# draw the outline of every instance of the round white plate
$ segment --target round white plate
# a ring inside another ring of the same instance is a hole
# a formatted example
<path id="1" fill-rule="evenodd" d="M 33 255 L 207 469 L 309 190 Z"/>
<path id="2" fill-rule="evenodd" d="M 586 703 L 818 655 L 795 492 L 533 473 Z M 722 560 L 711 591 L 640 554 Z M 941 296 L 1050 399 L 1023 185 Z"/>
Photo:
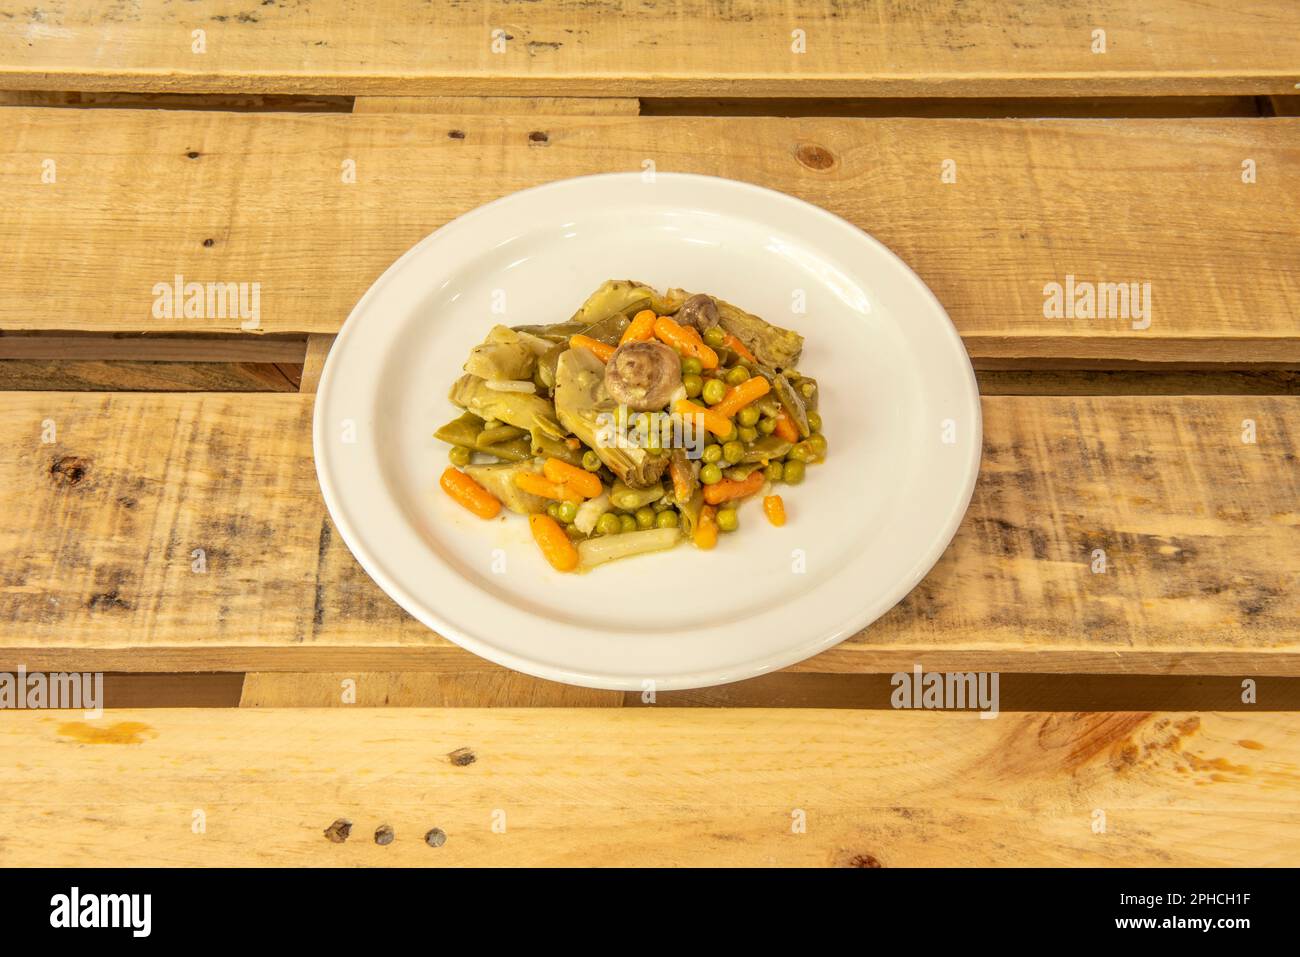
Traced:
<path id="1" fill-rule="evenodd" d="M 962 342 L 941 305 L 919 278 L 884 246 L 842 219 L 792 197 L 740 182 L 695 175 L 626 173 L 570 179 L 523 191 L 478 208 L 436 231 L 395 262 L 358 302 L 328 355 L 315 405 L 314 450 L 319 481 L 332 519 L 358 561 L 387 593 L 418 620 L 478 655 L 535 676 L 596 688 L 670 690 L 729 682 L 772 671 L 816 654 L 860 630 L 901 600 L 933 566 L 954 535 L 972 495 L 982 444 L 977 384 Z M 494 326 L 565 321 L 609 277 L 711 293 L 806 337 L 799 370 L 818 378 L 829 457 L 798 486 L 779 486 L 790 521 L 781 529 L 769 526 L 755 500 L 740 507 L 741 528 L 708 553 L 686 546 L 601 567 L 585 575 L 557 573 L 542 558 L 521 515 L 482 522 L 436 487 L 449 450 L 430 433 L 460 412 L 445 398 L 469 351 Z"/>

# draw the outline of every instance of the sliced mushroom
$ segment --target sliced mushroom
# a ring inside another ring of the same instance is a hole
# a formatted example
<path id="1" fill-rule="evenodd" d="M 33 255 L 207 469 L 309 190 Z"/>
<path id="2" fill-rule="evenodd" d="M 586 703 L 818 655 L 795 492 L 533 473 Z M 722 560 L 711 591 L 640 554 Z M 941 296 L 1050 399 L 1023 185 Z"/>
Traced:
<path id="1" fill-rule="evenodd" d="M 649 411 L 663 409 L 681 384 L 681 361 L 676 351 L 659 342 L 632 340 L 618 347 L 606 364 L 604 382 L 606 390 L 615 401 L 637 411 Z"/>
<path id="2" fill-rule="evenodd" d="M 692 326 L 702 333 L 719 324 L 719 314 L 717 306 L 714 300 L 706 294 L 697 294 L 688 298 L 682 305 L 675 317 L 679 324 Z"/>

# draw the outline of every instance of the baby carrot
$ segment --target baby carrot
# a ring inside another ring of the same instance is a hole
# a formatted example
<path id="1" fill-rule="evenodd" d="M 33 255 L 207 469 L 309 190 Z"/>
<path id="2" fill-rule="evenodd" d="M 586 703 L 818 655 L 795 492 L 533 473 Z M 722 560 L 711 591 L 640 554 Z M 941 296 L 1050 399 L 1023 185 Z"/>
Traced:
<path id="1" fill-rule="evenodd" d="M 793 443 L 799 441 L 799 434 L 794 422 L 785 410 L 781 409 L 777 416 L 774 430 L 776 435 L 785 440 Z"/>
<path id="2" fill-rule="evenodd" d="M 743 498 L 756 492 L 763 487 L 765 478 L 762 470 L 756 470 L 744 479 L 739 481 L 724 479 L 711 485 L 705 485 L 703 490 L 704 500 L 711 505 L 717 505 L 727 501 Z"/>
<path id="3" fill-rule="evenodd" d="M 723 399 L 712 407 L 712 411 L 729 418 L 733 417 L 743 408 L 769 392 L 771 387 L 767 379 L 762 376 L 753 376 L 740 384 L 728 390 Z"/>
<path id="4" fill-rule="evenodd" d="M 654 337 L 654 327 L 657 317 L 654 311 L 646 309 L 637 313 L 623 333 L 620 339 L 620 345 L 633 340 L 642 341 L 648 341 Z"/>
<path id="5" fill-rule="evenodd" d="M 703 369 L 712 369 L 718 367 L 718 358 L 716 352 L 702 341 L 697 334 L 692 337 L 691 333 L 695 330 L 689 330 L 668 317 L 659 317 L 654 324 L 654 333 L 657 338 L 685 355 L 698 359 Z"/>
<path id="6" fill-rule="evenodd" d="M 765 516 L 774 527 L 782 527 L 786 522 L 786 515 L 783 500 L 780 495 L 770 495 L 764 497 L 762 505 Z"/>
<path id="7" fill-rule="evenodd" d="M 515 473 L 514 482 L 523 491 L 542 497 L 559 501 L 569 500 L 580 501 L 582 497 L 577 492 L 542 475 L 534 472 L 521 471 Z"/>
<path id="8" fill-rule="evenodd" d="M 719 437 L 729 435 L 732 429 L 732 423 L 727 417 L 718 415 L 714 410 L 700 406 L 686 399 L 682 399 L 673 404 L 673 411 L 682 417 L 699 415 L 703 417 L 703 422 L 706 429 Z"/>
<path id="9" fill-rule="evenodd" d="M 725 333 L 725 337 L 723 341 L 723 345 L 735 352 L 744 359 L 749 362 L 754 363 L 758 361 L 751 351 L 746 347 L 742 341 L 733 334 L 729 333 Z"/>
<path id="10" fill-rule="evenodd" d="M 696 524 L 693 541 L 697 548 L 706 550 L 714 548 L 717 542 L 719 531 L 716 519 L 716 509 L 710 505 L 704 505 L 701 510 L 699 518 Z"/>
<path id="11" fill-rule="evenodd" d="M 484 488 L 476 482 L 468 475 L 453 467 L 449 467 L 441 474 L 440 485 L 445 492 L 461 505 L 482 519 L 492 519 L 500 512 L 501 503 Z"/>
<path id="12" fill-rule="evenodd" d="M 577 550 L 563 529 L 554 519 L 544 514 L 533 514 L 529 516 L 530 529 L 534 538 L 546 559 L 556 570 L 564 572 L 572 571 L 577 566 L 579 558 Z"/>
<path id="13" fill-rule="evenodd" d="M 564 489 L 583 498 L 594 498 L 600 495 L 604 489 L 598 475 L 583 469 L 577 468 L 556 458 L 548 458 L 543 465 L 544 476 Z"/>
<path id="14" fill-rule="evenodd" d="M 569 345 L 574 348 L 585 348 L 590 350 L 603 362 L 607 362 L 615 351 L 614 347 L 582 334 L 575 334 L 570 338 Z"/>

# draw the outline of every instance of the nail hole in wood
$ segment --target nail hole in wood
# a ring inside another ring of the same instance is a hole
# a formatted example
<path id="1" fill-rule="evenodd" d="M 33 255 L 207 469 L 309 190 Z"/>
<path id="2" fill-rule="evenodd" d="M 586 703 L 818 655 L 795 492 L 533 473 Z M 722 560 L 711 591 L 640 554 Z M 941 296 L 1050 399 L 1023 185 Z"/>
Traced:
<path id="1" fill-rule="evenodd" d="M 352 824 L 349 820 L 340 818 L 336 820 L 323 831 L 324 835 L 331 843 L 342 843 L 346 841 L 350 835 Z"/>

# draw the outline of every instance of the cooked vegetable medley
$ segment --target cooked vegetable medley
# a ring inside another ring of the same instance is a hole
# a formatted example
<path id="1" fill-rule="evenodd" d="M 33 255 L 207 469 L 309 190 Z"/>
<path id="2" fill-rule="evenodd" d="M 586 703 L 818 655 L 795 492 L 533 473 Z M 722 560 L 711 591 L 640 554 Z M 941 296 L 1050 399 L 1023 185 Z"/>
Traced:
<path id="1" fill-rule="evenodd" d="M 685 540 L 704 550 L 741 526 L 737 507 L 753 497 L 772 526 L 786 524 L 786 505 L 774 487 L 803 483 L 806 467 L 827 457 L 815 380 L 796 371 L 803 336 L 767 322 L 715 297 L 671 288 L 665 295 L 638 281 L 612 280 L 603 284 L 567 322 L 538 326 L 494 327 L 471 352 L 449 398 L 465 412 L 433 433 L 453 447 L 439 484 L 451 498 L 482 519 L 493 519 L 504 509 L 528 516 L 532 536 L 549 563 L 559 571 L 584 571 L 616 559 L 671 548 Z"/>

